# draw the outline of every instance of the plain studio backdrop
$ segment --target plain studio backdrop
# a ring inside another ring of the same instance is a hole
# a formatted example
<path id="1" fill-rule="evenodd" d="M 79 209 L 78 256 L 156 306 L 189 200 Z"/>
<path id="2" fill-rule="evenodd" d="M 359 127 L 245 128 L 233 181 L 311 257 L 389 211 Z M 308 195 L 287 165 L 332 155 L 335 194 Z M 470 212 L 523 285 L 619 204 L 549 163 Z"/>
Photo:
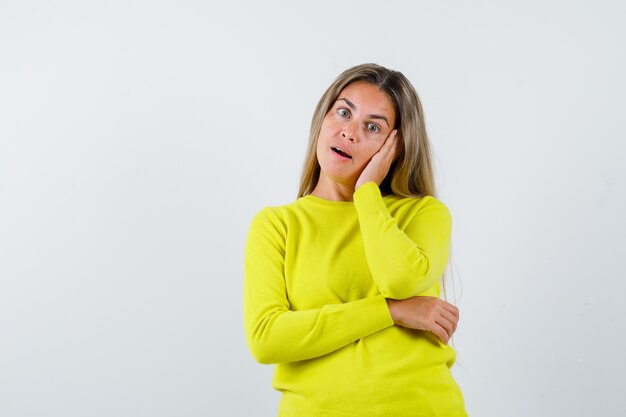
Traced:
<path id="1" fill-rule="evenodd" d="M 439 196 L 453 214 L 452 260 L 447 271 L 462 317 L 453 342 L 459 356 L 453 370 L 472 417 L 585 416 L 626 416 L 625 307 L 625 242 L 626 38 L 624 2 L 540 1 L 411 2 L 349 1 L 213 3 L 200 1 L 37 1 L 0 1 L 0 413 L 1 417 L 142 416 L 274 416 L 280 395 L 271 388 L 272 367 L 256 364 L 246 348 L 242 320 L 243 247 L 251 217 L 265 206 L 287 204 L 296 198 L 311 116 L 321 94 L 340 72 L 358 63 L 373 62 L 401 71 L 413 82 L 422 100 L 435 158 Z"/>

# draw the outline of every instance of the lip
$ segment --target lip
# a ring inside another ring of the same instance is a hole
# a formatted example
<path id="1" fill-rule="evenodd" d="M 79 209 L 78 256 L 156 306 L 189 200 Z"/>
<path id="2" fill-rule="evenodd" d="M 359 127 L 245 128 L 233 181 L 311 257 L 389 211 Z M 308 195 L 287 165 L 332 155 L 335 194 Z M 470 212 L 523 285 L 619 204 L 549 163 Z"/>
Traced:
<path id="1" fill-rule="evenodd" d="M 329 149 L 330 153 L 333 154 L 333 159 L 337 161 L 341 161 L 343 162 L 350 161 L 353 159 L 347 158 L 344 156 L 340 155 L 336 152 L 331 149 Z"/>
<path id="2" fill-rule="evenodd" d="M 332 150 L 332 146 L 329 150 L 335 159 L 336 159 L 340 161 L 351 161 L 351 158 L 345 157 Z"/>

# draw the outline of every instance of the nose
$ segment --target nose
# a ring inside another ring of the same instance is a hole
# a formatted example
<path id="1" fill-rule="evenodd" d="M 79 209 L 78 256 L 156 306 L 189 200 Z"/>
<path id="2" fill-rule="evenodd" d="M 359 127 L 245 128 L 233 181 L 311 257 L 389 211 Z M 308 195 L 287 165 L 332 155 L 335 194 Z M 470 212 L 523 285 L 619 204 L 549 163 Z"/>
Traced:
<path id="1" fill-rule="evenodd" d="M 343 138 L 346 138 L 352 142 L 354 142 L 355 138 L 354 131 L 352 124 L 345 125 L 341 133 Z"/>

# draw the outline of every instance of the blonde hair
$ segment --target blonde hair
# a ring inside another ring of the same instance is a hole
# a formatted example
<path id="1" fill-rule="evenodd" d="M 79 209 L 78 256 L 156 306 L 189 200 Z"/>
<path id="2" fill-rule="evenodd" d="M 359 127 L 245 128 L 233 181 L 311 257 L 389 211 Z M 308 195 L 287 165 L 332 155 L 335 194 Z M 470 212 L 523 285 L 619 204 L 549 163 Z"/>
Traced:
<path id="1" fill-rule="evenodd" d="M 387 175 L 380 184 L 381 194 L 392 194 L 405 197 L 422 197 L 428 195 L 436 197 L 436 192 L 432 164 L 431 148 L 426 129 L 421 102 L 413 86 L 403 74 L 369 62 L 353 67 L 340 74 L 321 97 L 314 112 L 311 124 L 308 146 L 302 171 L 298 194 L 298 198 L 311 193 L 317 184 L 320 174 L 320 167 L 316 153 L 317 142 L 324 118 L 334 104 L 342 90 L 352 83 L 363 81 L 377 86 L 391 98 L 396 115 L 396 123 L 394 128 L 398 130 L 399 145 L 397 157 L 392 164 Z"/>

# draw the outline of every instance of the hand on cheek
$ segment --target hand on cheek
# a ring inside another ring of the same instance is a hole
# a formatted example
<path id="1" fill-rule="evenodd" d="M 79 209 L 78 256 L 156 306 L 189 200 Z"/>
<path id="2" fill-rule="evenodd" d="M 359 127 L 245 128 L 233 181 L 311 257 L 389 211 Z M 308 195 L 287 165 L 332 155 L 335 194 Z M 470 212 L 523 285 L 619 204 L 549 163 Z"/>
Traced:
<path id="1" fill-rule="evenodd" d="M 387 174 L 394 159 L 397 151 L 398 143 L 397 130 L 393 130 L 387 138 L 379 150 L 374 154 L 369 162 L 366 166 L 357 180 L 355 187 L 355 191 L 364 183 L 372 181 L 379 185 L 380 185 Z"/>

